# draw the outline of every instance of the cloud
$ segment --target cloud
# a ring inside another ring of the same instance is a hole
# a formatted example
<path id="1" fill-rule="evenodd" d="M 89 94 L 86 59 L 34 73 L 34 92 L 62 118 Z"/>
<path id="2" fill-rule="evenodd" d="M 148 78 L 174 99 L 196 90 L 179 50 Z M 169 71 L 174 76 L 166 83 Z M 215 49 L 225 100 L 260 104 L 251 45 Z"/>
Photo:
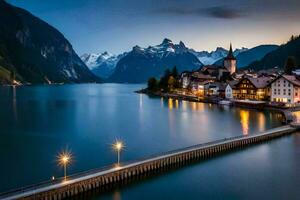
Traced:
<path id="1" fill-rule="evenodd" d="M 205 9 L 205 12 L 207 15 L 208 16 L 216 18 L 231 19 L 239 18 L 244 16 L 243 12 L 239 10 L 226 7 L 216 6 L 218 7 L 212 7 Z"/>
<path id="2" fill-rule="evenodd" d="M 233 19 L 240 18 L 245 16 L 245 13 L 241 10 L 236 9 L 225 6 L 213 6 L 215 7 L 199 8 L 180 7 L 166 8 L 158 10 L 156 11 L 161 14 L 176 15 L 187 15 L 202 16 L 214 18 L 229 19 Z"/>

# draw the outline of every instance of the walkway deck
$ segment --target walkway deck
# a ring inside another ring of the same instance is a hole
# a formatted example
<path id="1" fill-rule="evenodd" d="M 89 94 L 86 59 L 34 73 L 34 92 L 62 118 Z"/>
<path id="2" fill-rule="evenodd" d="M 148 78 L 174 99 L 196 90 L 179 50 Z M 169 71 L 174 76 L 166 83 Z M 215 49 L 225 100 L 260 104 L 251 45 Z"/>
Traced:
<path id="1" fill-rule="evenodd" d="M 220 140 L 167 152 L 147 158 L 126 163 L 123 163 L 121 167 L 108 166 L 100 169 L 93 170 L 68 177 L 67 181 L 60 179 L 54 181 L 50 181 L 12 191 L 0 194 L 0 199 L 6 200 L 17 199 L 62 199 L 82 193 L 86 191 L 106 185 L 119 182 L 145 173 L 154 172 L 160 168 L 164 168 L 173 164 L 185 162 L 193 160 L 199 160 L 207 158 L 219 153 L 266 141 L 289 134 L 296 131 L 295 127 L 288 125 L 269 130 L 262 133 L 245 136 L 240 136 L 231 138 L 227 138 Z"/>

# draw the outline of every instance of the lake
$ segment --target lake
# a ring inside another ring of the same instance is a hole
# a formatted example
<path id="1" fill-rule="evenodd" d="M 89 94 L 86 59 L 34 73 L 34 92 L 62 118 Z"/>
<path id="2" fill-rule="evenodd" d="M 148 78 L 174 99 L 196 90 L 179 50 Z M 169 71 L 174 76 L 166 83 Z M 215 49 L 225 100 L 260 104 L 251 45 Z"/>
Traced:
<path id="1" fill-rule="evenodd" d="M 245 135 L 259 132 L 281 125 L 282 116 L 276 112 L 260 111 L 209 104 L 180 101 L 169 99 L 155 98 L 133 92 L 145 86 L 144 85 L 110 84 L 84 84 L 80 85 L 35 86 L 25 87 L 0 87 L 0 155 L 1 159 L 0 172 L 0 192 L 51 179 L 52 176 L 58 177 L 63 176 L 63 169 L 57 165 L 57 155 L 66 149 L 72 152 L 73 158 L 67 172 L 71 174 L 105 166 L 116 162 L 117 157 L 111 146 L 116 139 L 124 141 L 126 146 L 121 155 L 121 161 L 128 161 L 161 152 L 239 135 Z M 230 199 L 256 197 L 255 192 L 261 189 L 260 185 L 271 186 L 259 192 L 265 194 L 274 193 L 274 197 L 280 191 L 290 192 L 293 185 L 300 181 L 298 172 L 300 169 L 298 159 L 300 148 L 300 140 L 298 134 L 229 154 L 169 173 L 165 175 L 126 187 L 98 196 L 89 198 L 94 199 L 164 199 L 169 198 L 173 199 L 216 198 L 226 197 Z M 285 183 L 279 185 L 279 181 Z"/>

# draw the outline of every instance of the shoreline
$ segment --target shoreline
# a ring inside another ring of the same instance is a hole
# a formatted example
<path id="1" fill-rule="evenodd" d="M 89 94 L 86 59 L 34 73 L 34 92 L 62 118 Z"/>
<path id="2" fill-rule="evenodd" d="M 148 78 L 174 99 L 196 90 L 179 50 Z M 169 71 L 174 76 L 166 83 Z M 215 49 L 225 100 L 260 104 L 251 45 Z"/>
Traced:
<path id="1" fill-rule="evenodd" d="M 285 118 L 283 122 L 284 124 L 288 124 L 294 121 L 294 117 L 292 113 L 296 111 L 300 111 L 300 107 L 292 107 L 294 108 L 282 107 L 274 106 L 267 104 L 267 102 L 264 103 L 254 104 L 250 102 L 244 101 L 244 102 L 228 100 L 224 98 L 216 97 L 217 98 L 211 97 L 212 98 L 206 97 L 198 97 L 190 95 L 175 94 L 169 93 L 159 92 L 161 91 L 154 92 L 147 89 L 143 89 L 135 91 L 135 93 L 140 94 L 145 94 L 149 96 L 168 98 L 170 98 L 176 100 L 180 100 L 192 102 L 207 103 L 215 104 L 219 105 L 232 107 L 243 108 L 254 110 L 262 111 L 263 110 L 268 111 L 272 111 L 276 112 L 281 113 L 284 117 Z M 219 102 L 224 100 L 230 102 L 230 105 L 228 105 L 220 104 Z"/>

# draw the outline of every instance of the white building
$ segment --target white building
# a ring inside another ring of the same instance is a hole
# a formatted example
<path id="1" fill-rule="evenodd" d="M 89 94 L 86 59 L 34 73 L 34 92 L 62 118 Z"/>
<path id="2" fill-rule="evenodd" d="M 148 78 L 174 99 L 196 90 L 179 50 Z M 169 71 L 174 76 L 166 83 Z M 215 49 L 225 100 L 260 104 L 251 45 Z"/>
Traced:
<path id="1" fill-rule="evenodd" d="M 182 86 L 184 89 L 188 88 L 188 87 L 190 84 L 190 77 L 189 73 L 184 73 L 180 76 L 183 76 L 181 77 L 182 81 Z"/>
<path id="2" fill-rule="evenodd" d="M 234 81 L 230 81 L 226 86 L 225 91 L 225 98 L 227 99 L 231 99 L 235 98 L 233 96 L 233 90 L 235 86 L 236 83 L 237 85 L 238 81 L 236 80 L 232 80 Z"/>
<path id="3" fill-rule="evenodd" d="M 300 82 L 295 75 L 282 75 L 277 78 L 271 83 L 271 100 L 272 102 L 276 102 L 291 103 L 291 104 L 298 103 L 300 102 Z"/>

